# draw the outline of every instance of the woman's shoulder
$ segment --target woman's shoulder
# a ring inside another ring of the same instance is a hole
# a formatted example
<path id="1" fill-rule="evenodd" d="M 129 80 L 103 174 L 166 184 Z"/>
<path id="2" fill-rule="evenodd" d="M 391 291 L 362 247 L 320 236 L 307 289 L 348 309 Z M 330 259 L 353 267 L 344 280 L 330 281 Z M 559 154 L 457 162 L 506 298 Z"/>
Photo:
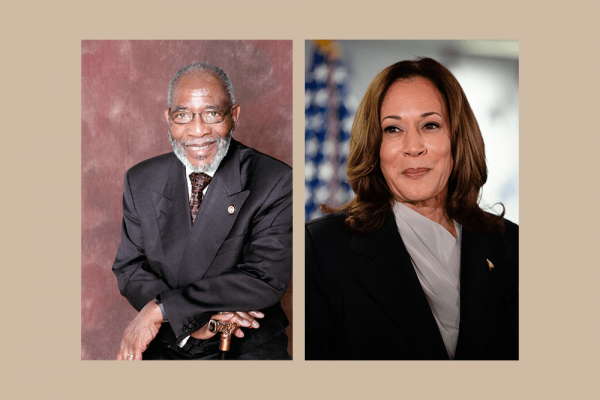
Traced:
<path id="1" fill-rule="evenodd" d="M 305 229 L 306 242 L 310 241 L 316 248 L 330 248 L 334 247 L 340 249 L 349 247 L 353 236 L 351 232 L 346 228 L 345 224 L 346 214 L 341 212 L 330 214 L 309 221 L 305 223 L 306 231 Z"/>
<path id="2" fill-rule="evenodd" d="M 474 235 L 479 238 L 474 240 L 477 241 L 485 248 L 495 251 L 500 251 L 507 257 L 511 258 L 518 266 L 519 242 L 519 226 L 511 221 L 504 218 L 504 231 L 500 234 L 492 234 Z"/>
<path id="3" fill-rule="evenodd" d="M 346 213 L 338 212 L 339 213 L 330 214 L 305 222 L 306 230 L 313 235 L 338 235 L 344 233 L 349 234 L 344 223 L 346 217 Z"/>
<path id="4" fill-rule="evenodd" d="M 518 243 L 519 233 L 519 225 L 516 224 L 509 220 L 505 219 L 504 220 L 505 230 L 503 234 L 501 235 L 504 239 L 509 240 L 517 241 Z"/>

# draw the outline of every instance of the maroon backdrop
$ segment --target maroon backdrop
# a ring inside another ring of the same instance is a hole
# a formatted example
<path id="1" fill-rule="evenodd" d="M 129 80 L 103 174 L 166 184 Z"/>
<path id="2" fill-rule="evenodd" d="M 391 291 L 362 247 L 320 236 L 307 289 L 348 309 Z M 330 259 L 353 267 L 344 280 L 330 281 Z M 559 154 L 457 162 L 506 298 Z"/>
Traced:
<path id="1" fill-rule="evenodd" d="M 124 328 L 137 313 L 119 293 L 116 279 L 111 269 L 120 240 L 122 215 L 123 178 L 126 170 L 143 160 L 171 151 L 164 114 L 169 80 L 181 67 L 197 61 L 207 61 L 224 69 L 231 78 L 237 103 L 242 107 L 234 137 L 241 142 L 292 166 L 292 41 L 82 41 L 82 95 L 81 102 L 82 132 L 81 166 L 82 188 L 82 253 L 81 310 L 82 314 L 81 359 L 115 359 Z M 292 322 L 292 283 L 283 299 L 283 308 Z M 290 340 L 289 350 L 292 355 L 292 326 L 290 322 L 288 333 Z"/>

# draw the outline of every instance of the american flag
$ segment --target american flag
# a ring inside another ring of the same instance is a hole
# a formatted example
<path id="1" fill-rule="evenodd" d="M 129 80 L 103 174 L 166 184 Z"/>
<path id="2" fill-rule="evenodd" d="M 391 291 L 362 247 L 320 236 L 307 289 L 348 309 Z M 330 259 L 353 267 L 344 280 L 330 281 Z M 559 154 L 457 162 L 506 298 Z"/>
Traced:
<path id="1" fill-rule="evenodd" d="M 307 221 L 323 215 L 318 209 L 321 204 L 338 207 L 350 200 L 354 194 L 348 183 L 346 176 L 346 165 L 348 156 L 351 126 L 357 105 L 356 99 L 349 93 L 349 80 L 348 69 L 339 58 L 333 59 L 315 46 L 311 67 L 306 73 L 305 88 L 305 217 Z"/>

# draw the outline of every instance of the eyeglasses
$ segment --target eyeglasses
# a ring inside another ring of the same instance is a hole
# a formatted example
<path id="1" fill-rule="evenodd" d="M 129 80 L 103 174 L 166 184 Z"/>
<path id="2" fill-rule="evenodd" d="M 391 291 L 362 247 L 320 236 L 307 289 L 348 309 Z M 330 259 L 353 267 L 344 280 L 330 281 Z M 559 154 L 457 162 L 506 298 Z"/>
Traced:
<path id="1" fill-rule="evenodd" d="M 222 112 L 213 110 L 208 110 L 196 113 L 190 111 L 184 110 L 172 111 L 169 107 L 169 114 L 174 123 L 181 124 L 187 124 L 193 121 L 196 114 L 200 115 L 202 122 L 209 124 L 219 123 L 223 121 L 228 113 L 229 114 L 235 105 L 231 105 L 226 112 Z"/>

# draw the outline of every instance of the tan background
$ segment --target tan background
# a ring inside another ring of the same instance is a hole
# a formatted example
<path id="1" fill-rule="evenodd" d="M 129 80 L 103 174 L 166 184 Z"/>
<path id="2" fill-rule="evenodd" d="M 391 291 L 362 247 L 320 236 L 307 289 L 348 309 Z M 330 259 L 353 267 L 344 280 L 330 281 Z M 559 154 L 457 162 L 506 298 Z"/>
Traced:
<path id="1" fill-rule="evenodd" d="M 600 55 L 597 49 L 597 9 L 582 0 L 531 5 L 519 0 L 485 5 L 481 1 L 378 2 L 331 2 L 307 0 L 286 7 L 279 1 L 256 1 L 248 3 L 237 2 L 173 4 L 155 1 L 112 1 L 89 5 L 85 2 L 65 1 L 3 4 L 0 19 L 2 47 L 2 117 L 6 142 L 2 148 L 3 202 L 3 337 L 5 345 L 2 385 L 9 398 L 59 398 L 63 399 L 205 397 L 219 394 L 244 398 L 441 398 L 454 397 L 479 399 L 534 398 L 597 398 L 599 263 L 590 250 L 597 246 L 598 151 L 600 142 L 595 123 L 598 106 Z M 295 223 L 303 225 L 303 121 L 304 39 L 518 39 L 520 43 L 521 326 L 521 361 L 512 362 L 303 362 L 303 275 L 303 229 L 295 229 L 294 298 L 294 362 L 161 363 L 125 363 L 80 360 L 81 293 L 80 48 L 83 39 L 293 39 L 294 64 L 294 135 Z M 33 117 L 19 120 L 29 110 Z"/>

